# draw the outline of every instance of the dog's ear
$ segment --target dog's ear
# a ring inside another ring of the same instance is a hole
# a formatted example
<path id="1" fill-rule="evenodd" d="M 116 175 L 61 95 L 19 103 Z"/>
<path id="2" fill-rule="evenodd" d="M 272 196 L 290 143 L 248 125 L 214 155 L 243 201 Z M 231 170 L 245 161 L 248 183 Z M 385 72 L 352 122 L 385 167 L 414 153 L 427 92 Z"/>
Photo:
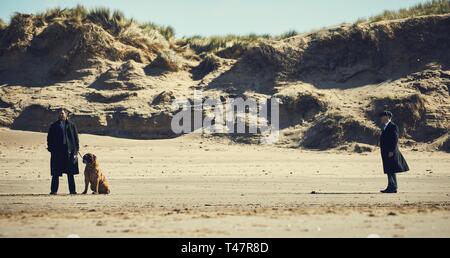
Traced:
<path id="1" fill-rule="evenodd" d="M 97 160 L 97 158 L 93 153 L 92 156 L 92 160 L 93 158 L 92 163 L 95 164 L 96 164 Z"/>

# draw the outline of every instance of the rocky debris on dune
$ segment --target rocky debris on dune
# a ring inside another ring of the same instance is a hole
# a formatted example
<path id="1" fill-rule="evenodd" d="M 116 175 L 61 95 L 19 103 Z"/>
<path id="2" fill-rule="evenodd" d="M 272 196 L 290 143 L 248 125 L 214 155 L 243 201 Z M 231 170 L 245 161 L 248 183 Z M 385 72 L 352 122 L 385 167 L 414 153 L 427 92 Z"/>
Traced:
<path id="1" fill-rule="evenodd" d="M 420 72 L 414 73 L 406 77 L 403 81 L 406 85 L 421 93 L 426 95 L 433 96 L 439 95 L 445 97 L 450 96 L 450 71 L 445 71 L 440 67 L 437 69 L 428 69 Z"/>
<path id="2" fill-rule="evenodd" d="M 433 98 L 427 98 L 426 95 L 415 93 L 410 95 L 406 94 L 399 96 L 394 96 L 379 98 L 372 101 L 372 108 L 368 112 L 369 116 L 374 121 L 378 120 L 377 115 L 384 110 L 389 110 L 395 114 L 396 114 L 394 119 L 399 127 L 401 136 L 405 136 L 421 142 L 427 142 L 443 135 L 450 128 L 450 115 L 448 112 L 448 105 L 438 105 L 441 103 L 434 103 L 435 99 Z"/>
<path id="3" fill-rule="evenodd" d="M 219 57 L 218 57 L 213 54 L 209 54 L 204 57 L 203 61 L 200 62 L 200 64 L 192 69 L 193 79 L 196 80 L 200 80 L 212 72 L 217 71 L 222 64 L 222 62 Z"/>
<path id="4" fill-rule="evenodd" d="M 378 118 L 378 114 L 385 110 L 389 110 L 395 114 L 395 120 L 402 134 L 406 134 L 411 132 L 415 130 L 420 124 L 424 117 L 426 111 L 424 98 L 418 94 L 411 94 L 413 95 L 402 96 L 400 97 L 396 96 L 380 98 L 373 100 L 371 110 L 369 110 L 369 115 L 375 122 Z"/>
<path id="5" fill-rule="evenodd" d="M 123 92 L 117 92 L 112 93 L 98 92 L 92 92 L 85 94 L 87 100 L 91 102 L 106 103 L 115 103 L 125 101 L 132 97 L 136 97 L 139 95 L 135 92 L 130 92 L 127 91 Z"/>
<path id="6" fill-rule="evenodd" d="M 317 115 L 326 111 L 328 107 L 328 103 L 326 102 L 326 98 L 323 93 L 319 93 L 310 91 L 299 91 L 292 95 L 286 95 L 281 93 L 274 95 L 274 97 L 280 99 L 281 103 L 280 108 L 280 127 L 283 128 L 294 125 L 300 124 L 304 121 L 309 121 L 313 120 Z"/>
<path id="7" fill-rule="evenodd" d="M 376 149 L 375 148 L 373 145 L 364 144 L 360 143 L 348 143 L 350 144 L 345 144 L 339 147 L 338 150 L 344 151 L 353 152 L 361 154 L 365 153 L 372 152 Z"/>
<path id="8" fill-rule="evenodd" d="M 306 131 L 300 144 L 307 149 L 314 149 L 323 150 L 337 147 L 340 145 L 351 142 L 366 143 L 364 144 L 377 145 L 379 134 L 379 129 L 372 124 L 365 121 L 349 115 L 344 115 L 336 113 L 327 113 L 316 120 L 313 126 L 312 126 Z"/>
<path id="9" fill-rule="evenodd" d="M 89 87 L 99 90 L 125 90 L 134 91 L 144 89 L 151 86 L 151 84 L 146 77 L 144 70 L 144 65 L 137 63 L 131 60 L 124 63 L 118 67 L 111 68 L 107 71 L 99 76 Z"/>
<path id="10" fill-rule="evenodd" d="M 176 99 L 173 92 L 171 91 L 164 91 L 154 97 L 152 103 L 151 101 L 151 105 L 159 105 L 163 104 L 165 105 L 169 105 Z"/>
<path id="11" fill-rule="evenodd" d="M 6 102 L 8 101 L 3 100 L 1 96 L 0 97 L 0 108 L 9 108 L 13 106 L 13 104 Z"/>

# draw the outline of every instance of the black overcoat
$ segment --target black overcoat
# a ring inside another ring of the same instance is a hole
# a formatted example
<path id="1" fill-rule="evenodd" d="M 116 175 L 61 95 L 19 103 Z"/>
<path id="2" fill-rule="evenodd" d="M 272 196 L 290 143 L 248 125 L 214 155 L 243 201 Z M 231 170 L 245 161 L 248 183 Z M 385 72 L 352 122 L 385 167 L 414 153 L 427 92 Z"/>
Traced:
<path id="1" fill-rule="evenodd" d="M 65 124 L 65 132 L 66 144 L 64 144 L 64 136 L 63 131 L 61 127 L 60 121 L 57 121 L 51 125 L 49 129 L 47 138 L 48 150 L 51 154 L 51 176 L 61 176 L 65 173 L 74 175 L 79 174 L 78 160 L 79 142 L 78 133 L 75 125 L 71 122 L 67 120 Z"/>
<path id="2" fill-rule="evenodd" d="M 391 121 L 383 131 L 380 137 L 380 142 L 381 154 L 383 162 L 384 174 L 392 173 L 400 173 L 409 171 L 408 165 L 405 159 L 401 153 L 398 146 L 399 133 L 398 126 Z M 389 157 L 390 152 L 394 153 L 393 157 Z"/>

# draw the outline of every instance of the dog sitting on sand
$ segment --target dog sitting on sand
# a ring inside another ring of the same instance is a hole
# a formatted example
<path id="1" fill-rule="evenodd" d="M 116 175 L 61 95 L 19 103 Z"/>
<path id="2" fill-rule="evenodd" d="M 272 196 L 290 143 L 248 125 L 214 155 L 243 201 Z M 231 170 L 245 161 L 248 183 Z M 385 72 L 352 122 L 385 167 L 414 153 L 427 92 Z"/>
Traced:
<path id="1" fill-rule="evenodd" d="M 106 178 L 104 174 L 100 169 L 95 155 L 90 153 L 83 156 L 83 163 L 86 164 L 84 173 L 85 179 L 85 189 L 83 194 L 86 194 L 88 190 L 89 184 L 91 185 L 91 189 L 93 192 L 93 194 L 110 194 L 110 187 Z"/>

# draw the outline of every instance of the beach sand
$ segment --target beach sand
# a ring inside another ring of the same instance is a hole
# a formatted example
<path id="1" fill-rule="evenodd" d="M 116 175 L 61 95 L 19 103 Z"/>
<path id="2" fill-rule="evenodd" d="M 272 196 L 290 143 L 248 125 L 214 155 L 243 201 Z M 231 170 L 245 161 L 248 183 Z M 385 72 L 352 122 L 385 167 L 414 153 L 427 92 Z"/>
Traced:
<path id="1" fill-rule="evenodd" d="M 176 237 L 404 237 L 450 237 L 450 155 L 442 152 L 403 151 L 413 171 L 399 176 L 400 194 L 384 195 L 378 192 L 387 186 L 378 151 L 362 154 L 332 151 L 320 152 L 265 146 L 235 144 L 224 140 L 206 139 L 194 134 L 170 140 L 133 140 L 81 134 L 81 153 L 95 153 L 111 184 L 112 194 L 108 196 L 80 195 L 69 197 L 66 178 L 61 179 L 59 196 L 49 196 L 50 175 L 49 168 L 49 154 L 46 150 L 46 134 L 0 129 L 0 237 Z M 85 165 L 80 164 L 81 174 L 76 177 L 77 189 L 80 194 L 84 187 L 83 169 Z"/>

